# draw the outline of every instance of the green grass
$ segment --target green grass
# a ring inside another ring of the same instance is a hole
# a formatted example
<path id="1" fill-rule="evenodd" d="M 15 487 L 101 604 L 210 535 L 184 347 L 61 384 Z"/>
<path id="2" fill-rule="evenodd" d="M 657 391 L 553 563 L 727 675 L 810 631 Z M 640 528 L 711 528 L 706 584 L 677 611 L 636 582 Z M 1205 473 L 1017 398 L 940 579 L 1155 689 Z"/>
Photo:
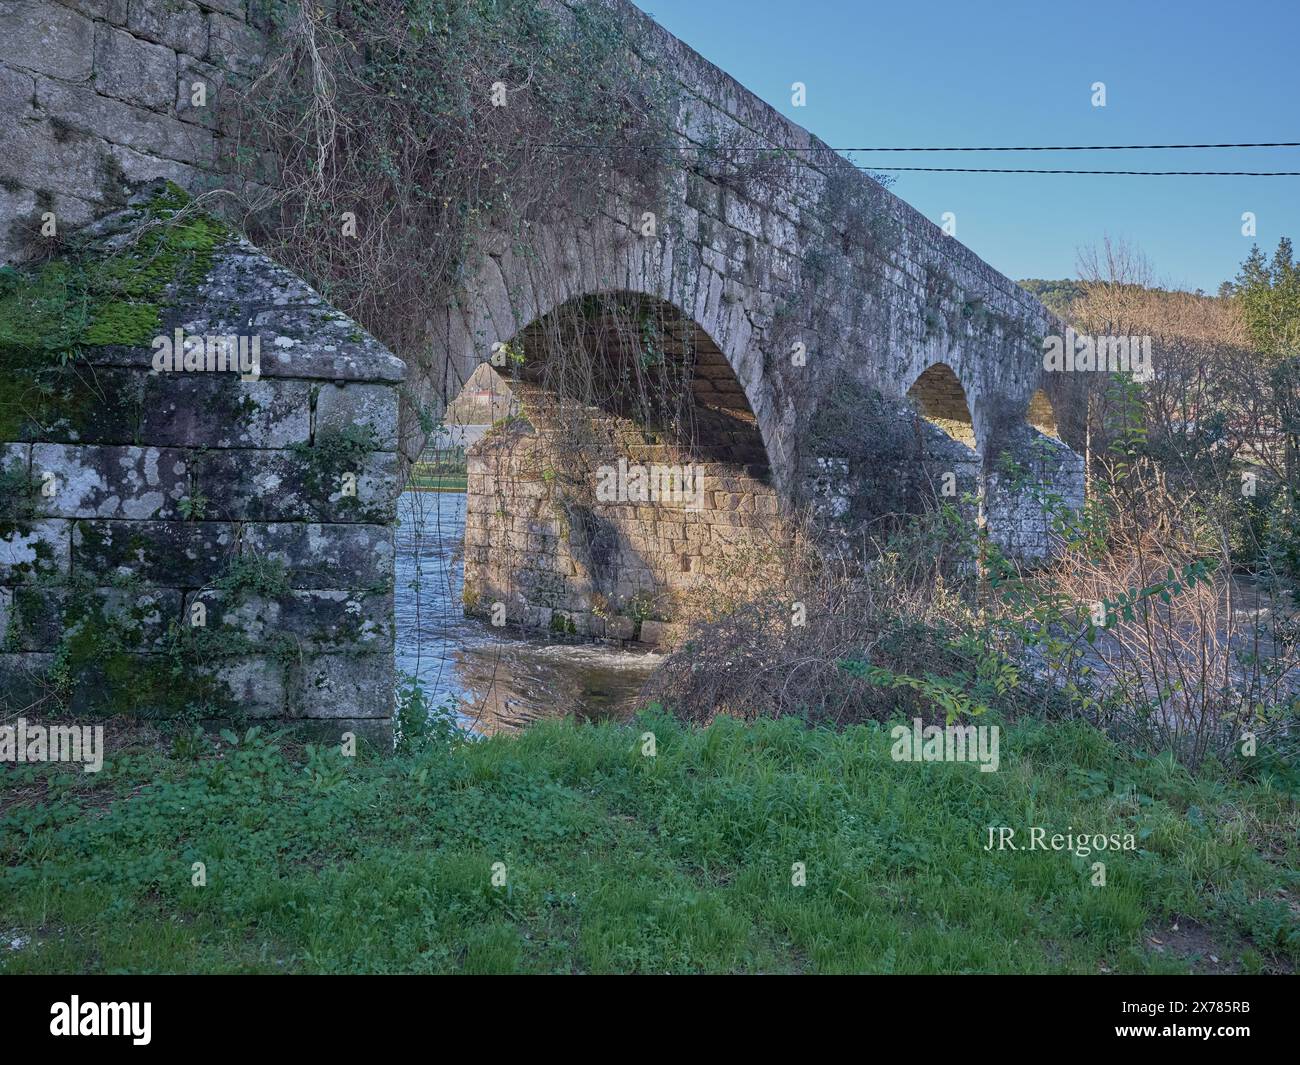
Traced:
<path id="1" fill-rule="evenodd" d="M 973 765 L 893 763 L 888 732 L 866 727 L 810 732 L 793 720 L 690 729 L 655 714 L 633 726 L 543 723 L 515 736 L 388 757 L 280 750 L 257 739 L 215 751 L 182 740 L 171 754 L 143 743 L 117 750 L 98 777 L 57 768 L 8 765 L 0 773 L 0 969 L 13 973 L 86 971 L 433 972 L 1077 972 L 1290 971 L 1299 952 L 1297 812 L 1294 795 L 1263 773 L 1250 783 L 1191 775 L 1168 759 L 1133 759 L 1085 725 L 1031 723 L 1007 730 L 999 773 L 980 773 Z M 1108 886 L 1089 886 L 1091 862 L 1062 852 L 985 852 L 990 825 L 1135 833 L 1139 850 L 1106 855 Z M 655 732 L 657 755 L 641 754 L 641 732 Z M 806 863 L 807 886 L 790 885 L 794 862 Z M 207 886 L 190 886 L 195 861 L 206 864 Z M 490 882 L 497 862 L 506 865 L 506 887 Z"/>
<path id="2" fill-rule="evenodd" d="M 463 461 L 424 461 L 413 464 L 408 490 L 464 493 L 467 489 L 467 467 Z"/>
<path id="3" fill-rule="evenodd" d="M 467 489 L 467 475 L 434 475 L 428 476 L 413 474 L 408 485 L 408 490 L 459 493 L 464 493 Z"/>

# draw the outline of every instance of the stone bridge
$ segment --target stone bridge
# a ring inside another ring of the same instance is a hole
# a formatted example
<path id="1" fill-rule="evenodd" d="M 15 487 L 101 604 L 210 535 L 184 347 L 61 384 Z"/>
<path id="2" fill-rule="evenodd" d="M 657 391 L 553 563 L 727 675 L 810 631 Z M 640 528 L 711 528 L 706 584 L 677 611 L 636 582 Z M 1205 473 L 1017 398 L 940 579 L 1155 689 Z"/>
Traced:
<path id="1" fill-rule="evenodd" d="M 594 206 L 583 204 L 491 233 L 468 256 L 464 284 L 447 305 L 428 308 L 438 336 L 432 351 L 399 360 L 242 240 L 219 241 L 204 281 L 169 298 L 159 329 L 258 336 L 265 354 L 261 377 L 151 372 L 148 338 L 87 350 L 84 367 L 65 367 L 68 407 L 40 420 L 5 417 L 0 502 L 0 689 L 6 710 L 49 705 L 51 689 L 78 709 L 169 713 L 236 706 L 252 716 L 324 719 L 332 729 L 385 722 L 392 712 L 392 523 L 401 467 L 423 444 L 409 403 L 399 431 L 399 389 L 441 411 L 482 364 L 495 365 L 523 409 L 477 444 L 471 457 L 466 544 L 466 609 L 490 618 L 577 634 L 658 642 L 692 592 L 733 591 L 754 557 L 771 559 L 805 515 L 823 529 L 855 531 L 883 514 L 922 507 L 928 495 L 971 497 L 991 536 L 1025 557 L 1047 550 L 1043 515 L 1006 460 L 1071 502 L 1082 498 L 1081 410 L 1064 375 L 1044 380 L 1040 339 L 1058 328 L 1036 300 L 793 122 L 787 120 L 622 0 L 609 0 L 638 38 L 639 61 L 668 72 L 678 87 L 671 162 L 646 180 L 630 165 Z M 265 49 L 263 30 L 242 0 L 179 1 L 166 17 L 95 1 L 7 0 L 0 4 L 0 246 L 9 261 L 47 212 L 73 226 L 123 204 L 122 182 L 164 177 L 195 190 L 221 176 L 219 110 L 196 112 L 187 88 L 255 71 Z M 89 618 L 113 629 L 112 645 L 90 638 Z M 189 655 L 195 618 L 206 618 L 198 660 Z M 356 473 L 356 495 L 340 497 L 336 477 Z M 372 432 L 363 456 L 350 426 Z M 259 567 L 267 558 L 282 568 L 271 581 Z M 27 491 L 43 478 L 59 492 Z"/>
<path id="2" fill-rule="evenodd" d="M 488 239 L 472 259 L 477 267 L 446 316 L 433 364 L 447 372 L 414 379 L 434 401 L 448 402 L 480 364 L 496 362 L 524 402 L 523 421 L 490 435 L 471 456 L 466 564 L 466 606 L 487 617 L 494 606 L 512 622 L 596 635 L 660 634 L 638 620 L 672 620 L 674 593 L 724 577 L 739 554 L 787 536 L 790 518 L 807 505 L 821 518 L 855 527 L 891 509 L 914 509 L 931 486 L 956 498 L 972 495 L 992 537 L 1020 556 L 1042 556 L 1048 540 L 1042 509 L 1006 475 L 1008 458 L 1067 501 L 1082 499 L 1082 462 L 1060 439 L 1080 445 L 1081 411 L 1070 383 L 1042 372 L 1042 337 L 1059 329 L 1039 302 L 868 176 L 626 3 L 626 18 L 639 24 L 640 55 L 680 81 L 674 164 L 658 183 L 621 182 L 598 209 L 533 222 L 523 251 L 516 231 Z M 705 495 L 689 506 L 596 497 L 600 470 L 617 469 L 620 458 L 633 467 L 698 465 Z M 627 390 L 661 394 L 668 377 L 689 402 L 661 416 L 629 401 Z M 605 387 L 572 388 L 564 370 L 578 348 L 605 379 Z M 646 321 L 667 340 L 657 378 L 644 372 Z"/>

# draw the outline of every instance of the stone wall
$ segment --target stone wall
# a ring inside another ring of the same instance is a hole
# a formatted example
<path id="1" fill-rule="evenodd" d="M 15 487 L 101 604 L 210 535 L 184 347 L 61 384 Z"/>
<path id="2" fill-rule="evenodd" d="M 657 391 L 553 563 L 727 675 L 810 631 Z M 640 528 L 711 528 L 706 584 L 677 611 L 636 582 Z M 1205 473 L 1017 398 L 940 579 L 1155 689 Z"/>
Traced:
<path id="1" fill-rule="evenodd" d="M 987 473 L 985 488 L 985 507 L 987 524 L 1000 547 L 1010 556 L 1028 561 L 1041 561 L 1051 556 L 1054 535 L 1053 518 L 1063 505 L 1078 506 L 1085 496 L 1085 472 L 1080 457 L 1059 441 L 1026 426 L 1018 429 L 1018 439 L 1010 442 L 1006 452 L 1016 458 L 1014 468 L 995 468 Z"/>
<path id="2" fill-rule="evenodd" d="M 516 382 L 512 386 L 522 405 L 521 417 L 498 427 L 472 449 L 469 456 L 464 595 L 467 612 L 490 621 L 595 638 L 656 644 L 668 641 L 667 625 L 684 619 L 684 602 L 707 586 L 723 596 L 757 576 L 752 567 L 778 564 L 775 553 L 784 539 L 777 498 L 762 454 L 753 452 L 753 429 L 731 412 L 703 409 L 696 411 L 696 432 L 708 449 L 647 442 L 643 425 L 595 408 L 574 409 L 543 390 Z M 662 479 L 678 471 L 689 475 L 679 480 Z"/>
<path id="3" fill-rule="evenodd" d="M 245 717 L 316 722 L 328 736 L 361 729 L 378 737 L 388 728 L 393 704 L 393 520 L 399 483 L 398 406 L 405 365 L 242 237 L 220 236 L 196 284 L 182 278 L 163 295 L 158 336 L 233 337 L 260 345 L 259 372 L 153 367 L 157 343 L 91 343 L 69 367 L 40 375 L 51 395 L 14 422 L 6 406 L 10 442 L 1 444 L 0 541 L 0 709 L 10 713 L 68 708 L 91 716 L 123 711 L 142 716 Z M 95 227 L 95 262 L 130 253 L 125 235 L 153 215 L 166 189 L 154 185 Z M 100 307 L 96 321 L 115 317 Z"/>
<path id="4" fill-rule="evenodd" d="M 222 184 L 227 146 L 220 134 L 222 100 L 231 81 L 254 73 L 267 51 L 257 3 L 239 0 L 0 0 L 0 263 L 13 261 L 41 242 L 42 217 L 49 211 L 63 234 L 122 204 L 128 183 L 163 177 L 195 192 Z"/>

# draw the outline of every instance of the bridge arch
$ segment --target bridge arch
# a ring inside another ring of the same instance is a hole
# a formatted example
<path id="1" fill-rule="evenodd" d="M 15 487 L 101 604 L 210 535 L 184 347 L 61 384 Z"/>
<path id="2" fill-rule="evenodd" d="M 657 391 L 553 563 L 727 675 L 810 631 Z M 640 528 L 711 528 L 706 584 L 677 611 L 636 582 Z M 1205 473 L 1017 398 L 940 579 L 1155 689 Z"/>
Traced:
<path id="1" fill-rule="evenodd" d="M 525 330 L 577 301 L 618 293 L 648 298 L 672 307 L 695 324 L 726 363 L 762 438 L 776 487 L 785 494 L 793 488 L 793 413 L 778 408 L 771 381 L 764 373 L 764 356 L 747 293 L 720 261 L 708 261 L 707 249 L 670 226 L 654 238 L 642 237 L 628 225 L 603 216 L 580 225 L 534 225 L 527 238 L 534 251 L 525 255 L 511 240 L 497 233 L 468 259 L 478 266 L 468 274 L 455 301 L 441 311 L 446 322 L 432 356 L 432 371 L 418 389 L 425 401 L 439 410 L 452 399 L 478 365 Z"/>
<path id="2" fill-rule="evenodd" d="M 928 485 L 928 495 L 965 507 L 964 500 L 981 496 L 983 480 L 980 441 L 968 394 L 957 373 L 949 363 L 940 361 L 931 363 L 918 373 L 905 393 L 915 412 L 913 462 L 919 464 L 922 483 Z M 980 520 L 981 510 L 977 506 L 969 515 L 972 520 Z"/>
<path id="3" fill-rule="evenodd" d="M 666 627 L 701 608 L 698 602 L 770 561 L 783 537 L 777 489 L 760 422 L 728 357 L 707 330 L 679 306 L 652 295 L 623 289 L 582 294 L 552 307 L 505 340 L 493 344 L 521 413 L 495 426 L 469 453 L 465 555 L 465 608 L 470 614 L 568 634 L 657 643 L 665 639 Z"/>
<path id="4" fill-rule="evenodd" d="M 975 452 L 979 451 L 973 415 L 965 389 L 953 368 L 945 362 L 937 362 L 930 365 L 916 377 L 906 393 L 920 413 L 928 422 L 941 430 L 954 441 Z"/>
<path id="5" fill-rule="evenodd" d="M 1026 412 L 1025 420 L 1029 426 L 1043 435 L 1059 441 L 1062 436 L 1053 402 L 1045 390 L 1039 387 L 1031 397 Z"/>

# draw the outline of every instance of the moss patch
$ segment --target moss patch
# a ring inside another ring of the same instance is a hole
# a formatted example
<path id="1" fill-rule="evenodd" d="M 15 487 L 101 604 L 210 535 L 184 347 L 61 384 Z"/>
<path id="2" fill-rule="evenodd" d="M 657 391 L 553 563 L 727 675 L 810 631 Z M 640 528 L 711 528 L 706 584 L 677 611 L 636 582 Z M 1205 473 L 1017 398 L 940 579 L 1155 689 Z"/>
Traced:
<path id="1" fill-rule="evenodd" d="M 342 489 L 346 475 L 359 480 L 369 456 L 378 449 L 378 440 L 374 429 L 368 425 L 350 425 L 342 429 L 330 429 L 319 432 L 311 445 L 297 444 L 290 448 L 303 464 L 303 482 L 307 497 L 319 507 L 327 500 L 337 502 L 341 508 L 356 510 L 361 502 L 355 491 L 348 495 Z"/>
<path id="2" fill-rule="evenodd" d="M 145 346 L 160 333 L 163 309 L 202 280 L 210 267 L 214 249 L 231 235 L 223 224 L 190 208 L 187 195 L 169 183 L 123 217 L 111 243 L 103 236 L 72 245 L 66 254 L 23 268 L 0 268 L 0 440 L 22 439 L 32 428 L 60 421 L 78 403 L 76 383 L 89 375 L 60 372 L 85 362 L 99 346 Z"/>

